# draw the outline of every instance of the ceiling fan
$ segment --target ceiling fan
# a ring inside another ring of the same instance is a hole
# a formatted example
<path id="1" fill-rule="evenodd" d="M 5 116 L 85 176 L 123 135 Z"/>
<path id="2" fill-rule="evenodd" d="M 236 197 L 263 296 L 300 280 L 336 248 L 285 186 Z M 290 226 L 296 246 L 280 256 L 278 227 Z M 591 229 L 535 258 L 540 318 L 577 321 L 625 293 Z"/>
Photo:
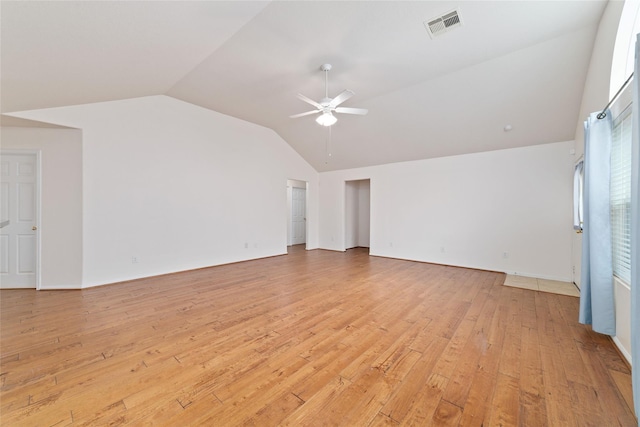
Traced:
<path id="1" fill-rule="evenodd" d="M 328 73 L 332 68 L 331 64 L 324 64 L 319 68 L 325 72 L 325 97 L 317 102 L 301 94 L 297 95 L 299 99 L 310 104 L 316 108 L 315 110 L 293 115 L 289 118 L 295 118 L 318 113 L 322 114 L 315 119 L 317 123 L 323 126 L 330 126 L 336 123 L 337 119 L 332 112 L 339 113 L 353 114 L 360 115 L 366 115 L 369 110 L 361 108 L 340 107 L 338 106 L 355 94 L 352 90 L 345 90 L 334 98 L 329 98 L 328 93 Z"/>

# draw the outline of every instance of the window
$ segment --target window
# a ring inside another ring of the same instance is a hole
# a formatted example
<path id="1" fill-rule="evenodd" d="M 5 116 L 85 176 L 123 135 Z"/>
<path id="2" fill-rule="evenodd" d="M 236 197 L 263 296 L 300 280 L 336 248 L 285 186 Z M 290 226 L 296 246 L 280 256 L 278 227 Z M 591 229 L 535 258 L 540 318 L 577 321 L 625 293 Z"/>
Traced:
<path id="1" fill-rule="evenodd" d="M 631 168 L 631 158 L 632 124 L 631 105 L 614 119 L 613 127 L 611 157 L 611 183 L 610 195 L 611 225 L 613 260 L 613 274 L 626 283 L 630 285 L 630 263 L 631 259 L 630 252 Z"/>

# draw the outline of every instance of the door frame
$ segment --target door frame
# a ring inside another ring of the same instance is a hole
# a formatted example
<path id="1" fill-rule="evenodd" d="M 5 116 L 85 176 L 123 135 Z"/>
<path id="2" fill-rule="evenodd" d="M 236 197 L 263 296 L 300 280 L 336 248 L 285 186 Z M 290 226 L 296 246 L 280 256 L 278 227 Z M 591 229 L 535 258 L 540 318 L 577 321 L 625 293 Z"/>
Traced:
<path id="1" fill-rule="evenodd" d="M 36 188 L 35 196 L 36 200 L 35 226 L 37 227 L 37 231 L 35 235 L 36 239 L 35 268 L 35 290 L 41 290 L 41 237 L 42 232 L 41 221 L 41 209 L 42 167 L 42 153 L 40 149 L 0 149 L 0 157 L 7 155 L 31 155 L 35 156 L 36 164 L 36 176 L 35 180 Z"/>

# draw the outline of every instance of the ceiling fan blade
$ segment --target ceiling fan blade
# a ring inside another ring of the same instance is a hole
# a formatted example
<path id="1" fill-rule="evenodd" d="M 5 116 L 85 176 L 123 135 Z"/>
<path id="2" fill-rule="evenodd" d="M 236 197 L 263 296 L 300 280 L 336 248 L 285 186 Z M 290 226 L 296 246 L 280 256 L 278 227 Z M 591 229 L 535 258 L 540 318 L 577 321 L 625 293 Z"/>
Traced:
<path id="1" fill-rule="evenodd" d="M 365 115 L 368 113 L 368 109 L 359 108 L 339 107 L 335 109 L 336 114 L 337 113 L 343 113 L 350 114 Z"/>
<path id="2" fill-rule="evenodd" d="M 321 112 L 317 110 L 312 110 L 314 111 L 310 111 L 293 115 L 289 116 L 291 118 L 296 118 Z"/>
<path id="3" fill-rule="evenodd" d="M 320 110 L 322 110 L 322 105 L 315 101 L 301 94 L 297 94 L 298 98 L 305 102 L 310 103 L 308 104 L 312 105 Z"/>
<path id="4" fill-rule="evenodd" d="M 345 90 L 331 100 L 330 105 L 331 108 L 334 108 L 345 101 L 350 98 L 355 94 L 353 91 L 349 90 Z"/>

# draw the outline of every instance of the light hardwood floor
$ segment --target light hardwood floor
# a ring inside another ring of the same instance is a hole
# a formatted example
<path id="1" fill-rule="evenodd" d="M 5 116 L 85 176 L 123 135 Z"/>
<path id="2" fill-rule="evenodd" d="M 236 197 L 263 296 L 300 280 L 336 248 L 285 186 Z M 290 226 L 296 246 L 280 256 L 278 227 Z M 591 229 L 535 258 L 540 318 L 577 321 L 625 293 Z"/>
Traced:
<path id="1" fill-rule="evenodd" d="M 120 425 L 214 426 L 329 425 L 362 426 L 398 425 L 549 426 L 633 426 L 637 424 L 630 408 L 630 372 L 608 339 L 577 323 L 578 298 L 502 286 L 504 274 L 368 256 L 363 248 L 341 253 L 293 247 L 289 255 L 75 291 L 1 290 L 1 372 L 0 421 L 5 426 Z"/>

